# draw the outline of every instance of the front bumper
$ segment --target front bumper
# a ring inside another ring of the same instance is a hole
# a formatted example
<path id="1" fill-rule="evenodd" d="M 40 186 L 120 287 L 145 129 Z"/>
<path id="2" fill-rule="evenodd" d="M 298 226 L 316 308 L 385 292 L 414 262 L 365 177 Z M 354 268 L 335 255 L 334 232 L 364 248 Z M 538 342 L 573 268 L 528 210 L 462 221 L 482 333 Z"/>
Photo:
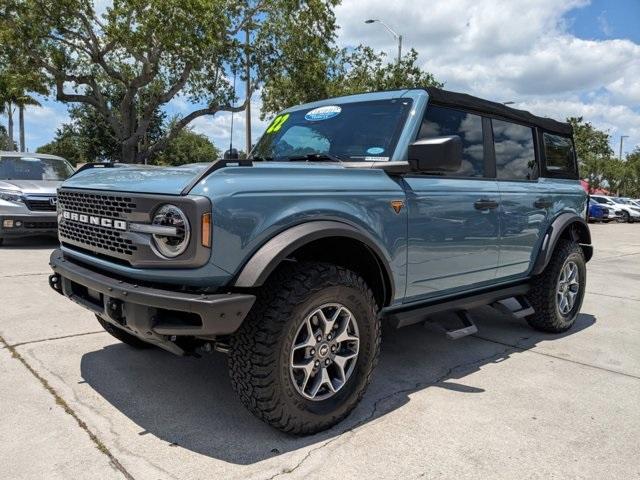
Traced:
<path id="1" fill-rule="evenodd" d="M 39 235 L 49 235 L 57 233 L 57 219 L 55 215 L 12 215 L 0 214 L 0 237 L 21 237 Z"/>
<path id="2" fill-rule="evenodd" d="M 173 340 L 173 336 L 212 337 L 232 334 L 239 328 L 255 301 L 255 296 L 248 294 L 199 294 L 180 292 L 142 286 L 113 278 L 85 267 L 64 257 L 61 250 L 57 249 L 51 253 L 50 265 L 54 272 L 50 279 L 50 284 L 53 289 L 98 315 L 115 326 L 146 341 L 178 354 L 185 353 Z"/>

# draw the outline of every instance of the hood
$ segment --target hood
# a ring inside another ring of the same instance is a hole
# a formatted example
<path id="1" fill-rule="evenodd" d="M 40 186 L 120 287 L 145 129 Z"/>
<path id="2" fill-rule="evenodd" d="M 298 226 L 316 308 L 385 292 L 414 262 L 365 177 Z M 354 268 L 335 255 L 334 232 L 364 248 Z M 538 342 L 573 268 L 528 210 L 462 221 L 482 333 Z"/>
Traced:
<path id="1" fill-rule="evenodd" d="M 212 164 L 203 162 L 202 164 L 194 164 L 177 167 L 139 166 L 120 166 L 112 168 L 90 168 L 80 172 L 63 182 L 62 187 L 103 190 L 137 193 L 158 193 L 178 195 L 190 182 Z"/>
<path id="2" fill-rule="evenodd" d="M 212 163 L 188 164 L 178 167 L 136 166 L 127 165 L 110 168 L 91 168 L 80 172 L 63 182 L 62 186 L 71 188 L 103 190 L 136 193 L 159 193 L 173 195 L 180 195 L 183 190 Z M 339 169 L 344 170 L 342 164 L 319 162 L 254 162 L 252 170 L 258 169 L 263 172 L 271 171 L 281 175 L 298 171 L 327 171 Z M 246 167 L 227 166 L 214 172 L 213 175 L 223 175 L 228 172 L 241 172 L 246 173 Z"/>
<path id="3" fill-rule="evenodd" d="M 62 182 L 58 181 L 42 180 L 15 180 L 0 180 L 0 189 L 17 189 L 26 194 L 45 194 L 50 195 L 55 194 L 57 189 Z"/>

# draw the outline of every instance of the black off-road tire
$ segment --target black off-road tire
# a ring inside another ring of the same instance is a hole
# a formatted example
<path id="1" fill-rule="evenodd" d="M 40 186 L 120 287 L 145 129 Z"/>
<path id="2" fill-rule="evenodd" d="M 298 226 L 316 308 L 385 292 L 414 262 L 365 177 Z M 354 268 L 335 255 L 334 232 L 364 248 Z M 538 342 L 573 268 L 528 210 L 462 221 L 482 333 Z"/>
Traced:
<path id="1" fill-rule="evenodd" d="M 586 262 L 582 248 L 576 242 L 562 239 L 558 243 L 551 259 L 544 272 L 533 280 L 531 290 L 526 297 L 536 312 L 526 319 L 530 326 L 537 330 L 550 333 L 563 333 L 573 326 L 578 315 L 583 301 L 586 287 Z M 579 292 L 573 307 L 565 316 L 561 314 L 557 305 L 557 287 L 559 277 L 564 266 L 568 261 L 572 261 L 578 266 L 579 280 Z"/>
<path id="2" fill-rule="evenodd" d="M 228 364 L 232 385 L 244 405 L 256 416 L 277 429 L 296 435 L 308 435 L 327 429 L 344 419 L 355 407 L 363 396 L 370 381 L 380 350 L 381 328 L 377 313 L 378 309 L 371 290 L 362 278 L 350 270 L 330 264 L 305 262 L 284 265 L 275 272 L 260 290 L 255 304 L 239 330 L 231 339 Z M 306 317 L 319 307 L 332 302 L 340 303 L 349 309 L 356 318 L 360 337 L 359 352 L 353 372 L 341 389 L 330 398 L 317 401 L 306 399 L 296 389 L 289 370 L 290 353 L 298 329 Z"/>
<path id="3" fill-rule="evenodd" d="M 2 246 L 4 242 L 4 238 L 0 237 L 0 246 Z"/>
<path id="4" fill-rule="evenodd" d="M 152 347 L 152 345 L 148 343 L 141 340 L 132 334 L 130 334 L 121 329 L 114 326 L 97 315 L 96 316 L 97 320 L 104 329 L 104 330 L 117 339 L 126 344 L 134 348 L 139 349 L 144 349 Z"/>

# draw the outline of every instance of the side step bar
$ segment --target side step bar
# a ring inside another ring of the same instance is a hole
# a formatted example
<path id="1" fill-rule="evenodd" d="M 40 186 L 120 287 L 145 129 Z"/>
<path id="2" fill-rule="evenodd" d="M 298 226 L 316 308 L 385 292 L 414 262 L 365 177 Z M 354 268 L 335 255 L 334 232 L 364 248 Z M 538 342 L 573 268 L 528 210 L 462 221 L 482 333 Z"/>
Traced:
<path id="1" fill-rule="evenodd" d="M 468 311 L 464 310 L 458 310 L 456 313 L 461 322 L 462 326 L 461 328 L 453 329 L 448 329 L 442 325 L 433 322 L 427 321 L 426 324 L 433 327 L 437 330 L 445 332 L 446 337 L 452 340 L 456 340 L 477 333 L 478 329 L 476 325 L 473 321 Z"/>
<path id="2" fill-rule="evenodd" d="M 493 302 L 490 306 L 495 309 L 507 315 L 512 315 L 519 319 L 522 319 L 535 313 L 534 309 L 524 296 L 517 296 Z"/>
<path id="3" fill-rule="evenodd" d="M 471 295 L 451 297 L 445 299 L 415 304 L 406 304 L 383 309 L 381 313 L 392 327 L 398 328 L 418 323 L 423 323 L 428 316 L 443 312 L 468 310 L 478 307 L 488 305 L 492 305 L 501 300 L 507 299 L 510 297 L 521 297 L 527 293 L 530 287 L 526 282 L 497 289 L 488 290 Z"/>

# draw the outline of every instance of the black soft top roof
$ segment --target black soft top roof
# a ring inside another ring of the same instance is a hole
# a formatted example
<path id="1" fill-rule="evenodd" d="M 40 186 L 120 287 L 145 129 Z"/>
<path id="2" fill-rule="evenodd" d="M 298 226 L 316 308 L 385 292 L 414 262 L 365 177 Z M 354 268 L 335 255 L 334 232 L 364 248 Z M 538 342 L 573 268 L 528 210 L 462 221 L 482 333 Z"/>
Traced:
<path id="1" fill-rule="evenodd" d="M 572 128 L 570 124 L 564 122 L 560 122 L 549 118 L 536 116 L 527 111 L 511 108 L 503 104 L 490 101 L 462 93 L 449 91 L 433 87 L 425 87 L 430 97 L 430 102 L 439 105 L 451 107 L 459 107 L 481 113 L 489 114 L 538 127 L 546 131 L 568 136 L 572 134 Z"/>

